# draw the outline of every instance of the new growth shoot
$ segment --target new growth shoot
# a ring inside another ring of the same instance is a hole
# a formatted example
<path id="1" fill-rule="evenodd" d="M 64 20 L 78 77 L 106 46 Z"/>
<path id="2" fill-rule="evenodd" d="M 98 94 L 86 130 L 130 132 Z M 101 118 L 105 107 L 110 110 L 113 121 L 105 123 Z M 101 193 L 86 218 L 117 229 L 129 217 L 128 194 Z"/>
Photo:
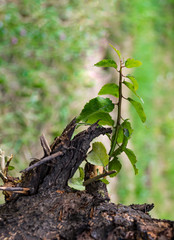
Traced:
<path id="1" fill-rule="evenodd" d="M 125 76 L 124 73 L 124 68 L 132 68 L 141 66 L 143 64 L 141 62 L 132 58 L 128 58 L 125 62 L 123 59 L 120 52 L 115 47 L 110 44 L 113 49 L 118 57 L 119 61 L 118 64 L 112 59 L 104 59 L 95 64 L 94 66 L 104 68 L 109 67 L 113 68 L 118 72 L 119 78 L 115 83 L 108 83 L 103 86 L 100 90 L 97 97 L 90 100 L 84 107 L 77 119 L 78 123 L 92 124 L 98 121 L 98 125 L 104 126 L 106 125 L 112 127 L 112 136 L 110 136 L 110 149 L 108 154 L 105 147 L 101 142 L 94 142 L 92 145 L 92 150 L 87 157 L 87 161 L 92 164 L 98 166 L 103 166 L 104 170 L 104 174 L 98 174 L 97 178 L 106 183 L 109 182 L 102 176 L 108 176 L 113 177 L 117 175 L 121 169 L 122 165 L 119 158 L 120 154 L 123 152 L 126 154 L 132 165 L 136 175 L 138 172 L 136 165 L 137 160 L 136 156 L 132 150 L 127 147 L 129 139 L 130 139 L 133 131 L 129 119 L 123 119 L 122 114 L 122 100 L 124 99 L 130 102 L 130 103 L 135 109 L 140 118 L 143 123 L 146 121 L 146 116 L 143 109 L 141 102 L 142 100 L 137 93 L 138 83 L 134 76 L 129 74 Z M 84 180 L 84 173 L 83 168 L 79 167 L 80 177 L 70 179 L 69 186 L 83 191 L 85 183 Z M 123 84 L 132 91 L 131 92 L 141 101 L 138 101 L 129 97 L 125 97 L 122 90 L 123 88 Z M 106 98 L 100 97 L 102 95 L 113 95 L 117 102 L 115 105 L 110 98 Z M 110 114 L 116 107 L 116 120 L 112 119 Z"/>

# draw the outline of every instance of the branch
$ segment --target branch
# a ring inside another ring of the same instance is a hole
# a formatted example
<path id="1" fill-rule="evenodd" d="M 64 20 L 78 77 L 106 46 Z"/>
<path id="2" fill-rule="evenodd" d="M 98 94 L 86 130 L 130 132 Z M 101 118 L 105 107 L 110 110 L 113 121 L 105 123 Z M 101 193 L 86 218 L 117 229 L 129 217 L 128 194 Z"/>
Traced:
<path id="1" fill-rule="evenodd" d="M 101 178 L 115 173 L 117 172 L 114 170 L 112 171 L 111 171 L 101 174 L 98 175 L 85 181 L 84 181 L 83 185 L 86 186 L 91 183 L 97 181 Z"/>
<path id="2" fill-rule="evenodd" d="M 50 155 L 51 151 L 51 149 L 43 133 L 40 137 L 41 146 L 42 146 L 44 152 L 47 156 Z"/>
<path id="3" fill-rule="evenodd" d="M 31 190 L 30 189 L 30 188 L 15 187 L 0 187 L 0 190 L 3 191 L 12 191 L 18 193 L 26 193 Z"/>
<path id="4" fill-rule="evenodd" d="M 19 172 L 21 173 L 25 173 L 33 169 L 34 168 L 46 163 L 59 156 L 62 156 L 63 154 L 64 153 L 60 151 L 58 152 L 53 154 L 42 159 L 36 163 L 21 171 Z"/>

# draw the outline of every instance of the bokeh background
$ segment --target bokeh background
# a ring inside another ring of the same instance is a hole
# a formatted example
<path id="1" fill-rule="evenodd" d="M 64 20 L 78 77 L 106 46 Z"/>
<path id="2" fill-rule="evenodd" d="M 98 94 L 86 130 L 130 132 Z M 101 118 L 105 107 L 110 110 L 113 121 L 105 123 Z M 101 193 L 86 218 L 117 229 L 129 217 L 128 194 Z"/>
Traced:
<path id="1" fill-rule="evenodd" d="M 26 167 L 31 157 L 39 156 L 41 149 L 38 137 L 44 132 L 50 143 L 55 136 L 59 135 L 70 120 L 79 114 L 85 102 L 96 96 L 102 83 L 111 81 L 116 77 L 111 70 L 96 69 L 92 64 L 104 58 L 115 58 L 109 44 L 110 43 L 120 50 L 124 57 L 133 57 L 143 62 L 143 65 L 132 72 L 139 82 L 139 93 L 145 102 L 144 107 L 147 117 L 147 123 L 143 126 L 134 110 L 125 105 L 124 109 L 133 122 L 134 131 L 131 144 L 138 159 L 139 176 L 134 176 L 133 170 L 126 160 L 122 170 L 112 184 L 112 190 L 111 194 L 116 196 L 117 202 L 125 204 L 155 202 L 155 209 L 151 212 L 153 217 L 170 219 L 174 220 L 174 135 L 174 69 L 173 65 L 174 59 L 174 0 L 148 0 L 144 1 L 134 0 L 117 0 L 97 1 L 66 0 L 62 1 L 56 0 L 0 0 L 0 148 L 6 151 L 6 155 L 14 154 L 13 164 L 15 168 L 13 174 Z"/>

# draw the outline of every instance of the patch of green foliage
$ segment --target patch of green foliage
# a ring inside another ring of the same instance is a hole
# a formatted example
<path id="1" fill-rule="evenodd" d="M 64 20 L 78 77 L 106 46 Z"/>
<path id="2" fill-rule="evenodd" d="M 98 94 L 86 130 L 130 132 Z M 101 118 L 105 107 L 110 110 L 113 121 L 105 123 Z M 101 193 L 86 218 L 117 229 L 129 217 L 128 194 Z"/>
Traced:
<path id="1" fill-rule="evenodd" d="M 122 165 L 119 158 L 122 153 L 125 153 L 131 164 L 134 170 L 135 174 L 137 174 L 138 170 L 136 166 L 137 161 L 136 156 L 132 150 L 128 148 L 128 143 L 133 131 L 130 121 L 127 119 L 123 119 L 122 114 L 122 100 L 124 99 L 128 101 L 134 108 L 138 114 L 140 118 L 143 123 L 147 120 L 141 103 L 134 99 L 125 96 L 123 90 L 123 84 L 126 82 L 126 85 L 136 96 L 137 84 L 136 78 L 130 75 L 126 76 L 124 74 L 124 68 L 132 68 L 141 66 L 141 62 L 132 58 L 128 58 L 125 62 L 121 57 L 120 51 L 116 49 L 110 44 L 119 59 L 119 65 L 112 59 L 104 59 L 94 65 L 97 67 L 110 67 L 115 69 L 118 73 L 119 80 L 118 81 L 118 85 L 115 83 L 108 83 L 104 85 L 101 89 L 98 94 L 101 95 L 109 95 L 113 96 L 116 101 L 115 103 L 109 98 L 104 98 L 99 96 L 92 99 L 86 104 L 80 114 L 77 118 L 77 122 L 81 124 L 94 124 L 97 120 L 99 125 L 107 125 L 111 126 L 112 130 L 112 134 L 109 139 L 110 139 L 110 148 L 109 153 L 107 153 L 105 147 L 102 143 L 98 142 L 93 143 L 91 152 L 88 153 L 86 160 L 90 163 L 97 166 L 103 166 L 105 172 L 93 178 L 94 181 L 99 179 L 105 176 L 109 175 L 113 177 L 117 175 L 121 169 Z M 79 190 L 85 189 L 82 186 L 87 184 L 83 180 L 84 174 L 82 174 L 80 178 L 72 178 L 69 182 L 69 186 L 73 187 Z M 116 120 L 113 120 L 110 114 L 114 110 L 116 110 Z M 125 81 L 126 78 L 129 82 Z M 132 78 L 135 81 L 131 81 Z M 92 180 L 90 178 L 90 183 Z"/>

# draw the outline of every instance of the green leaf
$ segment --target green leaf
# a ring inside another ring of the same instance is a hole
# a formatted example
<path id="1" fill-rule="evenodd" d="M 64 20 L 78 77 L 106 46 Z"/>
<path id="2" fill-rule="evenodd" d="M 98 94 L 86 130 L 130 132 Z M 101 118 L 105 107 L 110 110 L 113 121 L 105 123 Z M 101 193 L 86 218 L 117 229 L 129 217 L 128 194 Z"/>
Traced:
<path id="1" fill-rule="evenodd" d="M 142 65 L 142 64 L 139 60 L 135 60 L 130 58 L 128 58 L 125 63 L 125 66 L 128 68 L 138 67 Z"/>
<path id="2" fill-rule="evenodd" d="M 112 177 L 116 176 L 121 169 L 122 166 L 120 162 L 117 157 L 113 157 L 115 158 L 113 160 L 109 162 L 109 171 L 116 170 L 117 172 L 113 174 L 110 175 L 110 177 Z"/>
<path id="3" fill-rule="evenodd" d="M 112 156 L 116 157 L 122 153 L 123 151 L 122 152 L 122 147 L 121 146 L 117 148 L 112 154 Z"/>
<path id="4" fill-rule="evenodd" d="M 123 140 L 121 146 L 116 149 L 112 155 L 115 156 L 117 156 L 121 154 L 127 146 L 129 138 L 124 134 L 123 136 Z"/>
<path id="5" fill-rule="evenodd" d="M 110 112 L 114 109 L 114 105 L 110 99 L 108 98 L 97 97 L 92 99 L 84 106 L 84 107 L 79 116 L 77 119 L 77 122 L 81 120 L 85 120 L 84 121 L 88 120 L 89 116 L 95 113 L 100 111 L 105 112 Z"/>
<path id="6" fill-rule="evenodd" d="M 122 143 L 123 141 L 123 129 L 120 125 L 118 132 L 117 139 L 117 143 Z"/>
<path id="7" fill-rule="evenodd" d="M 128 139 L 130 139 L 124 134 L 123 142 L 121 146 L 121 151 L 123 152 L 126 147 L 128 143 Z"/>
<path id="8" fill-rule="evenodd" d="M 131 103 L 137 112 L 140 118 L 143 123 L 146 121 L 146 116 L 144 112 L 144 110 L 141 104 L 141 103 L 138 102 L 130 98 L 126 99 Z"/>
<path id="9" fill-rule="evenodd" d="M 109 155 L 107 153 L 105 146 L 100 142 L 96 142 L 92 144 L 92 150 L 87 156 L 87 161 L 92 164 L 100 166 L 106 166 L 109 162 Z"/>
<path id="10" fill-rule="evenodd" d="M 80 177 L 83 181 L 84 177 L 84 169 L 81 167 L 78 168 L 79 170 Z"/>
<path id="11" fill-rule="evenodd" d="M 109 84 L 105 84 L 101 89 L 98 94 L 99 95 L 104 95 L 109 94 L 107 95 L 112 95 L 117 98 L 119 97 L 119 88 L 117 84 L 113 83 L 107 83 Z"/>
<path id="12" fill-rule="evenodd" d="M 94 66 L 99 67 L 112 67 L 116 69 L 117 69 L 117 65 L 115 61 L 111 59 L 104 59 L 98 62 L 99 63 L 94 64 Z"/>
<path id="13" fill-rule="evenodd" d="M 119 129 L 117 140 L 117 143 L 122 143 L 121 146 L 118 147 L 112 154 L 112 156 L 116 157 L 122 153 L 127 146 L 128 142 L 128 141 L 130 138 L 132 134 L 133 130 L 129 121 L 126 119 L 121 125 Z"/>
<path id="14" fill-rule="evenodd" d="M 109 181 L 105 178 L 99 180 L 106 184 L 109 184 Z"/>
<path id="15" fill-rule="evenodd" d="M 123 129 L 124 135 L 130 139 L 130 138 L 132 134 L 133 130 L 129 121 L 128 120 L 127 118 L 125 121 L 124 119 L 124 121 L 121 125 L 121 126 Z M 129 133 L 129 136 L 126 134 L 125 133 L 126 130 L 124 129 L 127 129 Z"/>
<path id="16" fill-rule="evenodd" d="M 123 143 L 124 137 L 125 135 L 129 140 L 132 134 L 133 130 L 129 121 L 128 120 L 127 118 L 120 126 L 119 131 L 118 129 L 117 143 Z"/>
<path id="17" fill-rule="evenodd" d="M 136 165 L 137 160 L 135 155 L 133 151 L 127 148 L 124 150 L 124 151 L 129 159 L 134 169 L 135 174 L 138 174 L 138 168 L 137 170 L 135 163 Z"/>
<path id="18" fill-rule="evenodd" d="M 123 140 L 121 146 L 116 149 L 112 154 L 112 156 L 116 157 L 122 153 L 125 149 L 127 147 L 128 141 L 129 138 L 124 135 L 123 136 Z"/>
<path id="19" fill-rule="evenodd" d="M 143 102 L 142 98 L 137 94 L 134 86 L 132 83 L 125 81 L 123 81 L 123 84 L 125 84 L 137 97 Z"/>
<path id="20" fill-rule="evenodd" d="M 85 186 L 83 186 L 83 179 L 79 177 L 80 178 L 72 178 L 68 180 L 68 186 L 77 190 L 81 190 L 81 191 L 85 190 Z"/>
<path id="21" fill-rule="evenodd" d="M 129 130 L 126 128 L 123 129 L 124 134 L 128 139 L 130 135 L 129 133 Z"/>
<path id="22" fill-rule="evenodd" d="M 121 59 L 121 55 L 120 51 L 116 49 L 113 45 L 109 44 L 115 51 L 117 54 L 119 58 L 120 59 Z"/>
<path id="23" fill-rule="evenodd" d="M 104 125 L 112 126 L 114 125 L 114 121 L 109 114 L 110 113 L 102 112 L 96 112 L 96 113 L 89 115 L 88 120 L 87 118 L 86 123 L 88 123 L 92 124 L 98 121 L 99 119 L 99 123 L 97 123 L 103 126 Z"/>
<path id="24" fill-rule="evenodd" d="M 126 77 L 130 80 L 131 80 L 131 81 L 134 86 L 135 92 L 138 88 L 138 83 L 134 76 L 128 74 Z"/>
<path id="25" fill-rule="evenodd" d="M 129 82 L 125 81 L 123 81 L 123 84 L 127 86 L 135 95 L 137 95 L 136 92 L 136 91 L 133 84 Z"/>
<path id="26" fill-rule="evenodd" d="M 13 166 L 8 166 L 8 171 L 10 171 L 16 168 Z"/>

